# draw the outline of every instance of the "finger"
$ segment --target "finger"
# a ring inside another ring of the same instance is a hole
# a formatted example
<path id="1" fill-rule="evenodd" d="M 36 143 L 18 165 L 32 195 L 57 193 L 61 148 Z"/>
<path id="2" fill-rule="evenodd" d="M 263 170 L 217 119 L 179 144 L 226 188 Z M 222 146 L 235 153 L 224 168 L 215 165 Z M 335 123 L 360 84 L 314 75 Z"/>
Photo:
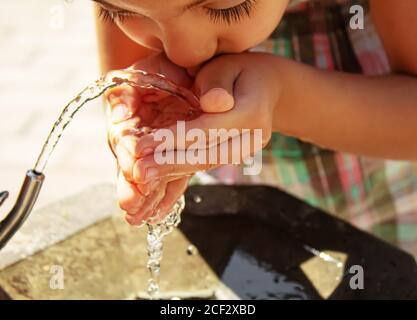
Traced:
<path id="1" fill-rule="evenodd" d="M 130 136 L 126 136 L 121 138 L 120 143 L 116 144 L 115 152 L 119 166 L 124 177 L 127 181 L 131 183 L 135 183 L 133 175 L 133 169 L 134 165 L 137 160 L 137 158 L 129 152 L 129 151 L 125 146 L 130 140 Z M 139 192 L 145 196 L 147 196 L 155 190 L 162 182 L 166 183 L 168 179 L 164 179 L 164 181 L 160 181 L 161 179 L 153 180 L 146 183 L 136 182 L 136 187 L 139 191 Z"/>
<path id="2" fill-rule="evenodd" d="M 153 197 L 149 199 L 149 202 L 145 202 L 143 213 L 144 215 L 144 219 L 146 222 L 150 222 L 149 219 L 153 216 L 155 215 L 157 206 L 158 206 L 161 201 L 162 201 L 166 194 L 167 185 L 165 184 L 164 186 L 154 192 L 154 197 Z"/>
<path id="3" fill-rule="evenodd" d="M 114 150 L 118 144 L 126 137 L 126 140 L 128 140 L 129 136 L 137 135 L 137 130 L 136 128 L 141 120 L 136 117 L 127 120 L 116 124 L 110 122 L 107 127 L 108 142 Z M 126 148 L 127 143 L 124 143 Z M 127 149 L 129 152 L 130 150 L 128 147 Z"/>
<path id="4" fill-rule="evenodd" d="M 117 195 L 120 208 L 125 211 L 128 215 L 136 213 L 138 209 L 142 206 L 145 201 L 145 197 L 137 189 L 134 184 L 130 183 L 124 179 L 123 175 L 119 173 L 118 177 L 117 188 Z"/>
<path id="5" fill-rule="evenodd" d="M 114 150 L 116 155 L 118 164 L 125 179 L 129 182 L 134 182 L 133 173 L 133 167 L 136 161 L 136 160 L 123 145 L 124 144 L 118 143 L 120 144 L 117 144 Z"/>
<path id="6" fill-rule="evenodd" d="M 129 83 L 121 82 L 117 85 L 106 90 L 105 96 L 111 107 L 117 106 L 119 104 L 125 104 L 129 107 L 133 104 L 130 102 L 135 102 L 137 97 L 140 97 L 140 100 L 144 102 L 156 102 L 169 96 L 170 94 L 159 89 L 150 87 L 141 81 L 141 77 L 152 77 L 151 75 L 147 75 L 141 71 L 140 72 L 123 70 L 117 70 L 108 73 L 107 77 L 111 79 L 125 79 L 125 81 L 129 81 Z M 135 112 L 134 107 L 131 111 Z"/>
<path id="7" fill-rule="evenodd" d="M 242 69 L 240 65 L 231 63 L 225 59 L 219 58 L 206 65 L 201 69 L 196 78 L 195 88 L 200 97 L 201 108 L 206 112 L 223 112 L 228 111 L 234 107 L 234 85 L 236 80 L 239 76 Z M 224 66 L 227 62 L 227 68 Z"/>
<path id="8" fill-rule="evenodd" d="M 200 104 L 201 108 L 204 112 L 211 113 L 215 113 L 226 112 L 230 110 L 234 107 L 234 97 L 225 89 L 221 87 L 216 86 L 206 91 L 206 93 L 200 97 Z"/>
<path id="9" fill-rule="evenodd" d="M 149 189 L 149 193 L 146 195 L 142 192 L 139 184 L 131 184 L 127 183 L 129 188 L 133 189 L 135 192 L 132 202 L 132 205 L 125 200 L 122 205 L 128 210 L 125 210 L 127 215 L 131 216 L 142 215 L 144 220 L 146 213 L 147 203 L 149 203 L 148 197 L 156 192 L 157 190 L 166 188 L 166 185 L 172 181 L 179 179 L 180 178 L 174 177 L 166 178 L 159 180 L 153 185 L 151 181 L 148 185 L 150 185 Z M 121 183 L 124 184 L 127 182 L 122 179 Z M 131 189 L 126 191 L 131 192 Z M 142 221 L 137 222 L 140 224 Z M 156 200 L 153 201 L 158 201 L 158 199 Z"/>
<path id="10" fill-rule="evenodd" d="M 153 180 L 152 180 L 147 183 L 137 183 L 136 186 L 139 191 L 146 197 L 153 193 L 157 188 L 161 186 L 161 179 L 155 179 Z"/>
<path id="11" fill-rule="evenodd" d="M 134 88 L 128 85 L 118 85 L 118 86 L 111 88 L 106 91 L 105 97 L 107 98 L 108 106 L 107 110 L 109 118 L 111 119 L 112 123 L 118 123 L 127 120 L 131 118 L 135 112 L 135 104 L 137 93 Z"/>
<path id="12" fill-rule="evenodd" d="M 235 129 L 243 126 L 244 120 L 243 115 L 233 110 L 223 114 L 202 114 L 199 118 L 188 121 L 179 121 L 175 125 L 161 129 L 157 129 L 146 135 L 137 138 L 131 146 L 129 150 L 138 157 L 155 152 L 162 152 L 168 150 L 185 150 L 189 148 L 194 149 L 206 147 L 207 148 L 212 144 L 217 143 L 218 139 L 222 142 L 238 134 Z M 223 130 L 217 135 L 213 128 L 220 128 Z"/>
<path id="13" fill-rule="evenodd" d="M 136 225 L 140 225 L 147 221 L 147 220 L 153 213 L 159 203 L 163 198 L 165 196 L 166 184 L 165 184 L 153 192 L 150 196 L 146 197 L 146 199 L 142 206 L 133 214 L 127 216 L 126 219 L 129 224 Z"/>
<path id="14" fill-rule="evenodd" d="M 137 188 L 143 195 L 148 196 L 152 193 L 158 188 L 160 188 L 169 182 L 178 179 L 178 177 L 163 177 L 165 178 L 149 180 L 151 181 L 144 183 L 136 183 Z"/>
<path id="15" fill-rule="evenodd" d="M 131 69 L 136 70 L 141 70 L 145 71 L 149 73 L 153 73 L 162 75 L 167 78 L 179 85 L 187 88 L 192 85 L 192 78 L 188 75 L 187 70 L 176 65 L 168 59 L 166 55 L 159 53 L 139 61 L 132 66 Z"/>
<path id="16" fill-rule="evenodd" d="M 154 179 L 158 179 L 162 177 L 169 177 L 183 175 L 189 175 L 199 171 L 208 170 L 226 164 L 235 164 L 250 163 L 253 159 L 248 159 L 258 151 L 264 147 L 262 134 L 259 130 L 253 133 L 249 130 L 244 130 L 242 135 L 234 137 L 217 145 L 212 146 L 208 149 L 203 149 L 183 151 L 169 151 L 164 154 L 154 154 L 137 160 L 134 165 L 133 172 L 134 181 L 138 183 L 146 183 Z M 182 162 L 177 161 L 182 158 Z"/>
<path id="17" fill-rule="evenodd" d="M 130 182 L 134 182 L 133 173 L 133 168 L 137 158 L 130 150 L 130 146 L 134 137 L 130 134 L 124 135 L 123 131 L 114 135 L 113 141 L 113 145 L 115 145 L 114 150 L 119 166 L 126 180 Z M 152 187 L 148 185 L 137 185 L 138 189 L 145 195 L 148 195 Z M 146 155 L 152 154 L 151 152 Z"/>
<path id="18" fill-rule="evenodd" d="M 156 208 L 155 212 L 155 216 L 151 217 L 152 222 L 159 222 L 165 219 L 167 215 L 172 209 L 178 200 L 184 193 L 188 185 L 189 177 L 184 177 L 171 182 L 170 181 L 167 185 L 165 196 Z"/>
<path id="19" fill-rule="evenodd" d="M 253 129 L 263 129 L 264 141 L 269 140 L 271 132 L 271 116 L 264 104 L 269 102 L 265 101 L 264 97 L 267 96 L 261 80 L 258 75 L 242 72 L 236 80 L 235 93 L 235 107 L 231 110 L 225 113 L 203 114 L 196 119 L 190 121 L 178 122 L 174 125 L 164 129 L 158 129 L 147 135 L 139 138 L 132 151 L 137 155 L 143 155 L 145 150 L 149 151 L 160 152 L 164 150 L 184 150 L 196 145 L 200 148 L 203 143 L 208 147 L 218 142 L 222 143 L 227 140 L 235 136 L 237 128 Z M 198 143 L 192 139 L 188 139 L 187 132 L 203 132 L 205 139 L 197 139 Z M 212 134 L 214 128 L 219 129 Z"/>

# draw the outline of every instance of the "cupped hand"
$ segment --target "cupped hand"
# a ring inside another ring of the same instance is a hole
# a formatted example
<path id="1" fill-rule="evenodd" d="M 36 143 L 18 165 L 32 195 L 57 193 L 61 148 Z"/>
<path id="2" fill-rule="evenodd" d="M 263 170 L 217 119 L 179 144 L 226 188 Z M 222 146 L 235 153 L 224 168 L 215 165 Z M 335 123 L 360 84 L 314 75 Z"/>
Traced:
<path id="1" fill-rule="evenodd" d="M 163 177 L 148 183 L 133 180 L 133 168 L 141 155 L 129 151 L 132 145 L 136 144 L 138 137 L 144 133 L 138 133 L 138 129 L 144 122 L 150 123 L 155 116 L 151 107 L 144 102 L 154 102 L 164 98 L 166 94 L 157 90 L 135 88 L 128 85 L 120 85 L 106 91 L 107 106 L 108 138 L 109 145 L 117 160 L 118 169 L 117 192 L 119 204 L 126 214 L 126 220 L 133 225 L 139 225 L 153 216 L 159 221 L 168 213 L 185 190 L 188 182 L 189 176 Z M 137 63 L 130 68 L 149 72 L 162 74 L 178 85 L 188 88 L 193 84 L 192 80 L 188 75 L 185 70 L 172 64 L 164 55 L 159 54 Z M 119 72 L 115 71 L 108 76 L 117 76 Z"/>
<path id="2" fill-rule="evenodd" d="M 175 136 L 172 148 L 166 148 L 166 144 L 158 139 L 158 130 L 148 135 L 136 139 L 135 143 L 129 146 L 130 153 L 143 155 L 134 165 L 132 179 L 138 183 L 148 183 L 166 176 L 174 177 L 192 174 L 198 171 L 210 169 L 225 163 L 220 161 L 221 157 L 234 164 L 241 163 L 267 145 L 272 133 L 272 119 L 281 94 L 281 87 L 278 75 L 279 71 L 274 67 L 273 56 L 268 54 L 250 53 L 221 56 L 211 61 L 201 68 L 197 75 L 194 89 L 200 97 L 201 108 L 206 112 L 196 119 L 185 123 L 185 132 L 196 129 L 204 133 L 205 138 L 196 143 L 197 139 L 184 141 L 184 137 L 179 137 L 178 127 L 174 125 L 168 128 Z M 207 155 L 206 160 L 198 163 L 173 163 L 161 164 L 156 159 L 155 154 L 162 152 L 165 158 L 178 159 L 185 159 L 184 153 L 198 149 Z M 212 140 L 209 132 L 213 129 L 224 129 L 229 133 L 224 135 L 215 135 Z M 234 146 L 237 140 L 246 147 L 237 150 Z M 208 154 L 217 154 L 216 161 L 210 160 Z M 182 141 L 180 146 L 177 141 Z M 179 153 L 183 153 L 179 158 Z"/>

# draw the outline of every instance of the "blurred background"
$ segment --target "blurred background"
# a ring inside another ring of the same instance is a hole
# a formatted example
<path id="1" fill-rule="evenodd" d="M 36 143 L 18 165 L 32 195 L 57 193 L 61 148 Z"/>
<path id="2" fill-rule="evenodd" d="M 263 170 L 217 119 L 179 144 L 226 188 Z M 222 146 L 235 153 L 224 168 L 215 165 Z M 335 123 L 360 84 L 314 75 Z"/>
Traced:
<path id="1" fill-rule="evenodd" d="M 85 86 L 99 77 L 98 58 L 96 47 L 94 19 L 91 1 L 81 0 L 44 0 L 40 1 L 28 0 L 2 0 L 0 14 L 0 69 L 2 73 L 0 80 L 0 103 L 1 107 L 0 126 L 0 191 L 6 190 L 10 191 L 10 198 L 2 207 L 2 214 L 11 207 L 26 171 L 34 166 L 35 162 L 48 133 L 65 105 Z M 107 146 L 104 116 L 101 106 L 101 99 L 90 103 L 81 111 L 70 125 L 49 161 L 45 183 L 36 207 L 40 207 L 77 192 L 88 186 L 114 181 L 115 173 L 115 163 Z"/>

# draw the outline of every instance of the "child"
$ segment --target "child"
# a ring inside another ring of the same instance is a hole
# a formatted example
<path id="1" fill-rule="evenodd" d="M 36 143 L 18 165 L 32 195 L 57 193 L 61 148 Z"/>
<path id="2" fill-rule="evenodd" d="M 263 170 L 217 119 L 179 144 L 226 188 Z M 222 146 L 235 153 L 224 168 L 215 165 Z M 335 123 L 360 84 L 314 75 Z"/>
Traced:
<path id="1" fill-rule="evenodd" d="M 206 112 L 202 117 L 187 124 L 188 128 L 263 129 L 264 169 L 258 181 L 276 185 L 309 202 L 365 228 L 394 216 L 415 214 L 417 210 L 417 185 L 415 164 L 382 160 L 417 160 L 417 23 L 414 16 L 417 11 L 417 1 L 411 0 L 329 1 L 314 1 L 298 4 L 285 14 L 289 0 L 211 0 L 203 1 L 181 0 L 158 1 L 148 0 L 96 0 L 98 38 L 103 73 L 113 69 L 120 69 L 136 63 L 135 67 L 164 74 L 179 84 L 193 89 L 200 98 L 202 109 Z M 117 133 L 138 123 L 135 117 L 135 93 L 132 88 L 117 88 L 107 95 L 110 103 L 109 138 L 120 167 L 118 190 L 120 205 L 126 212 L 128 223 L 139 224 L 157 212 L 163 217 L 186 188 L 189 175 L 213 167 L 198 165 L 157 165 L 152 157 L 157 144 L 150 136 L 139 139 L 133 136 L 120 137 Z M 351 29 L 349 7 L 358 4 L 365 9 L 364 30 Z M 235 178 L 236 182 L 247 182 L 248 177 Z M 261 53 L 247 52 L 254 47 Z"/>

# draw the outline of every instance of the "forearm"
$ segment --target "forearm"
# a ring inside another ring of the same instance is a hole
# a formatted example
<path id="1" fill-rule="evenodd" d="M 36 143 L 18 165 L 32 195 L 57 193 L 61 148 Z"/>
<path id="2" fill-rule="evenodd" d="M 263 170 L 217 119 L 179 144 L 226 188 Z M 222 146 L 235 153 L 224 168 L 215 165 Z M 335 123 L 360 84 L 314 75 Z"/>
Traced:
<path id="1" fill-rule="evenodd" d="M 394 159 L 402 159 L 417 160 L 417 78 L 403 75 L 391 75 L 380 77 L 369 77 L 344 73 L 323 71 L 293 62 L 277 58 L 277 68 L 283 88 L 280 101 L 275 109 L 273 123 L 274 130 L 311 142 L 330 149 L 364 155 Z"/>

